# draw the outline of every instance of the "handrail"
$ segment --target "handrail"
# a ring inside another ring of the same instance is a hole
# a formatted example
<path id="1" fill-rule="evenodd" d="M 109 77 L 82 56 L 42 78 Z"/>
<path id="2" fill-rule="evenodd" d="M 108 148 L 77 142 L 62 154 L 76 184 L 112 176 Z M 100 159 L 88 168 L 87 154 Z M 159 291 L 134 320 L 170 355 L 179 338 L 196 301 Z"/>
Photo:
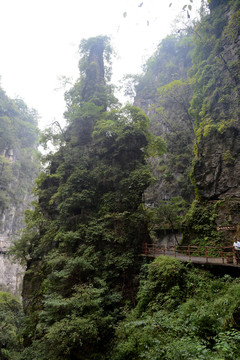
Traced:
<path id="1" fill-rule="evenodd" d="M 149 256 L 156 257 L 160 255 L 174 256 L 176 258 L 188 258 L 188 260 L 192 261 L 194 257 L 197 258 L 205 259 L 206 263 L 214 259 L 216 263 L 218 258 L 223 264 L 228 263 L 233 263 L 233 260 L 238 263 L 235 249 L 231 246 L 221 246 L 217 247 L 211 246 L 182 246 L 182 245 L 166 247 L 165 245 L 151 244 L 145 243 L 143 251 L 145 256 Z"/>

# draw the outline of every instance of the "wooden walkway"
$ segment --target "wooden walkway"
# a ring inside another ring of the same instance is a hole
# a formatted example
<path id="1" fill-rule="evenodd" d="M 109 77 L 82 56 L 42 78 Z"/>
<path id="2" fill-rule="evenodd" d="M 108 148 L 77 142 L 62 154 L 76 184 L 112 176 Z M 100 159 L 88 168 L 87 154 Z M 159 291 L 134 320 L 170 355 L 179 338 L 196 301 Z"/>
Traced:
<path id="1" fill-rule="evenodd" d="M 143 255 L 150 257 L 167 256 L 174 257 L 184 262 L 190 262 L 198 264 L 209 264 L 225 266 L 238 267 L 240 268 L 240 264 L 237 264 L 236 253 L 233 247 L 211 247 L 207 246 L 203 247 L 191 246 L 177 246 L 168 248 L 163 245 L 149 244 L 144 243 Z"/>

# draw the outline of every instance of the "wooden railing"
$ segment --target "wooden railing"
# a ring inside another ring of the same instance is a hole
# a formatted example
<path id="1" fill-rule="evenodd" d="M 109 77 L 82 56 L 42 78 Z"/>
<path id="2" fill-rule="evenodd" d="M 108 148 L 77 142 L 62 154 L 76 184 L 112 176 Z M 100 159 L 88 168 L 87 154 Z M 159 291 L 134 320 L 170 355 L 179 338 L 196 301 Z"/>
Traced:
<path id="1" fill-rule="evenodd" d="M 145 243 L 144 246 L 143 252 L 145 256 L 149 256 L 156 257 L 162 255 L 170 256 L 178 258 L 183 261 L 201 262 L 210 263 L 210 262 L 226 264 L 233 264 L 237 262 L 236 252 L 232 246 L 225 247 L 221 246 L 217 247 L 205 246 L 177 246 L 167 247 L 163 245 L 149 244 Z"/>

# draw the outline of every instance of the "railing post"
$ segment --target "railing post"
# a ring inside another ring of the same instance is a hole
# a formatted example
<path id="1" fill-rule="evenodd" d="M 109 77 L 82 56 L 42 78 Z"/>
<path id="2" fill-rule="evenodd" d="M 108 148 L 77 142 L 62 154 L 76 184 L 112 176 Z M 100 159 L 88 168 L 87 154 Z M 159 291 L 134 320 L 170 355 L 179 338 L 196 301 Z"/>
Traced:
<path id="1" fill-rule="evenodd" d="M 206 262 L 208 262 L 208 258 L 207 247 L 205 245 L 205 250 L 206 258 Z"/>
<path id="2" fill-rule="evenodd" d="M 144 244 L 143 251 L 146 256 L 147 254 L 147 243 L 145 242 Z"/>
<path id="3" fill-rule="evenodd" d="M 237 263 L 237 258 L 236 249 L 233 247 L 232 246 L 233 259 L 236 258 L 235 259 L 236 265 Z M 233 260 L 233 261 L 234 261 L 235 260 Z"/>
<path id="4" fill-rule="evenodd" d="M 224 255 L 223 250 L 221 245 L 221 249 L 222 261 L 223 265 L 224 263 Z"/>
<path id="5" fill-rule="evenodd" d="M 205 246 L 201 248 L 200 257 L 205 258 L 205 262 L 208 263 L 210 257 L 210 264 L 211 262 L 211 258 L 213 255 L 211 251 L 214 250 L 214 254 L 216 254 L 218 260 L 216 262 L 221 265 L 220 256 L 221 253 L 222 264 L 229 263 L 235 263 L 238 259 L 238 255 L 233 247 L 226 247 L 227 250 L 224 249 L 226 248 L 221 246 L 215 247 L 211 247 Z M 144 241 L 143 246 L 143 251 L 146 256 L 150 256 L 155 257 L 161 253 L 165 256 L 167 255 L 176 257 L 180 254 L 177 252 L 177 246 L 171 247 L 170 249 L 165 245 L 159 246 L 153 243 L 151 245 Z M 194 251 L 195 247 L 187 246 L 181 247 L 182 246 L 178 247 L 179 252 L 184 251 L 184 255 L 182 260 L 188 256 L 190 261 L 192 256 L 197 250 L 199 253 L 200 249 L 196 248 L 199 249 Z M 6 251 L 0 246 L 0 252 L 5 256 Z M 228 256 L 234 256 L 236 260 L 229 261 Z M 208 257 L 208 247 L 211 250 Z M 230 253 L 229 248 L 233 249 Z M 184 250 L 180 249 L 184 247 Z M 186 248 L 187 250 L 187 256 L 186 253 Z M 203 255 L 205 251 L 205 256 Z M 174 254 L 172 253 L 174 250 Z"/>

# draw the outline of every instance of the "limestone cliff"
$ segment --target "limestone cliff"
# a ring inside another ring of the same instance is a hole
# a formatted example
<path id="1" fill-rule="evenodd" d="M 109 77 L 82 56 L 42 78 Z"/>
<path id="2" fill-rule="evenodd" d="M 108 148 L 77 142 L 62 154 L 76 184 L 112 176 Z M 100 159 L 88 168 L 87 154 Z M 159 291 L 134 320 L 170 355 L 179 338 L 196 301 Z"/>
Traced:
<path id="1" fill-rule="evenodd" d="M 198 144 L 198 156 L 195 162 L 193 173 L 198 191 L 198 192 L 202 199 L 207 200 L 215 200 L 229 198 L 240 198 L 240 138 L 239 129 L 235 126 L 231 126 L 222 133 L 216 130 L 211 132 L 211 136 L 203 137 L 200 140 Z"/>
<path id="2" fill-rule="evenodd" d="M 149 60 L 145 66 L 145 70 L 136 87 L 135 104 L 142 108 L 150 117 L 152 130 L 155 134 L 160 135 L 166 140 L 167 152 L 164 157 L 152 161 L 157 182 L 145 193 L 145 202 L 150 206 L 162 206 L 164 201 L 170 203 L 172 198 L 179 196 L 190 202 L 194 199 L 194 191 L 189 178 L 189 174 L 194 185 L 197 196 L 185 222 L 184 241 L 208 242 L 210 238 L 230 245 L 234 234 L 240 235 L 240 215 L 237 215 L 238 201 L 240 201 L 240 146 L 239 133 L 240 83 L 239 78 L 240 38 L 239 34 L 240 22 L 240 6 L 238 0 L 218 1 L 211 0 L 208 8 L 202 8 L 200 21 L 183 34 L 168 37 L 161 42 L 156 52 Z M 232 230 L 224 230 L 228 224 Z M 205 217 L 204 212 L 209 215 Z"/>
<path id="3" fill-rule="evenodd" d="M 187 72 L 191 66 L 191 54 L 193 47 L 193 42 L 191 33 L 186 35 L 176 36 L 172 35 L 163 40 L 159 45 L 155 53 L 147 62 L 144 73 L 140 77 L 136 89 L 135 104 L 143 109 L 149 117 L 151 121 L 151 129 L 154 134 L 162 136 L 166 143 L 167 151 L 165 155 L 158 159 L 151 159 L 154 171 L 154 175 L 157 180 L 155 184 L 148 189 L 145 195 L 145 202 L 150 206 L 158 206 L 159 202 L 163 200 L 169 201 L 174 197 L 180 196 L 187 201 L 192 201 L 193 197 L 193 188 L 190 181 L 189 176 L 193 154 L 192 153 L 193 143 L 195 136 L 193 128 L 193 120 L 188 111 L 192 95 L 192 91 L 187 79 Z"/>
<path id="4" fill-rule="evenodd" d="M 195 242 L 202 243 L 218 240 L 218 242 L 228 245 L 232 244 L 234 236 L 240 236 L 240 216 L 239 212 L 240 204 L 240 139 L 239 135 L 240 129 L 239 120 L 240 98 L 240 83 L 239 79 L 240 67 L 239 61 L 240 55 L 240 6 L 239 1 L 217 1 L 210 2 L 210 13 L 206 15 L 196 30 L 198 34 L 196 41 L 196 46 L 193 58 L 194 65 L 190 71 L 193 81 L 193 97 L 190 110 L 191 115 L 195 118 L 197 139 L 195 147 L 195 158 L 193 163 L 192 178 L 195 183 L 197 194 L 197 201 L 193 206 L 186 221 L 186 230 L 183 241 L 190 241 L 195 238 Z M 203 214 L 208 212 L 208 218 Z"/>
<path id="5" fill-rule="evenodd" d="M 36 114 L 31 110 L 29 110 L 22 100 L 12 100 L 8 98 L 2 89 L 0 89 L 0 289 L 4 291 L 10 291 L 11 293 L 20 294 L 23 274 L 23 268 L 12 260 L 6 253 L 12 243 L 19 235 L 21 230 L 24 226 L 24 212 L 30 204 L 33 199 L 32 193 L 33 181 L 37 173 L 37 149 L 36 151 L 38 133 L 36 125 Z"/>

